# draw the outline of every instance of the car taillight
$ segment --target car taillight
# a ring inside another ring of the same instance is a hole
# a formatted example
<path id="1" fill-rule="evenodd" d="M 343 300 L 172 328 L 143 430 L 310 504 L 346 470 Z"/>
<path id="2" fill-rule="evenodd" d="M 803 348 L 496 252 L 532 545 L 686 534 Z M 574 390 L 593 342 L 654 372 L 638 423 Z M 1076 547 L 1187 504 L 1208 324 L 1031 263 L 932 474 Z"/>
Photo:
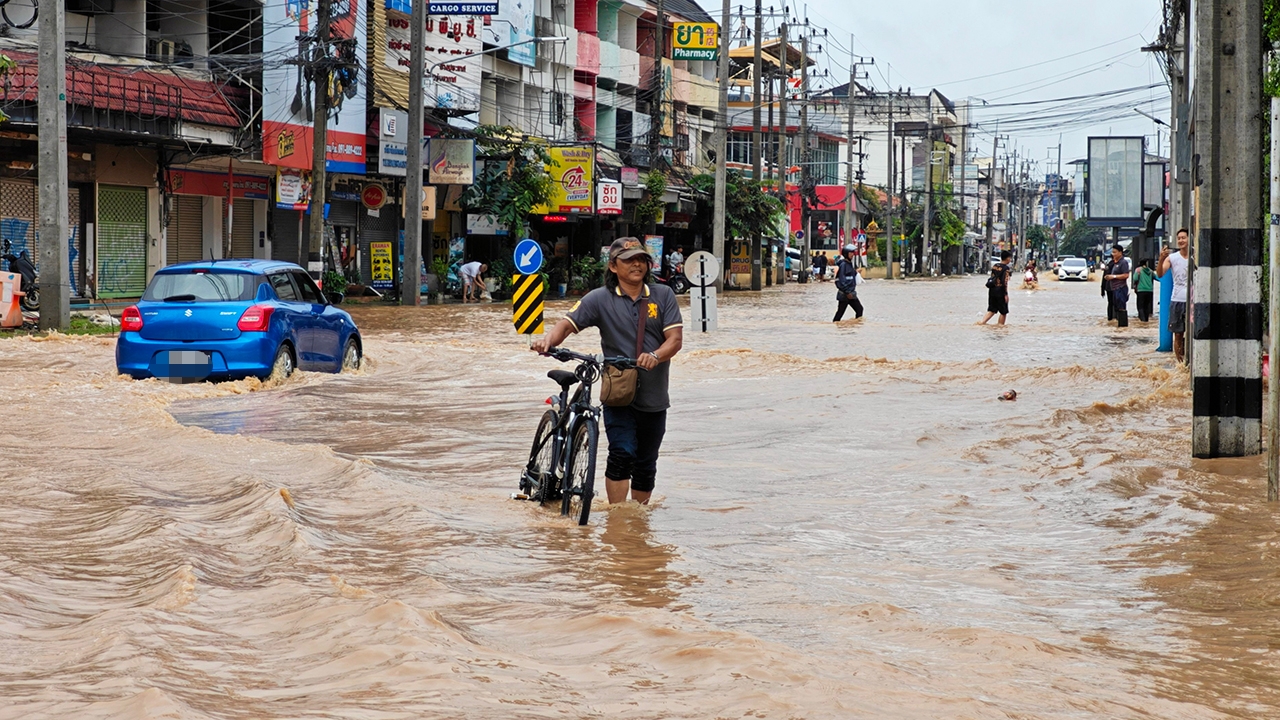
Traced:
<path id="1" fill-rule="evenodd" d="M 268 330 L 271 316 L 273 312 L 274 308 L 270 306 L 260 305 L 254 305 L 244 311 L 237 324 L 239 330 L 245 332 L 264 332 Z"/>
<path id="2" fill-rule="evenodd" d="M 143 321 L 140 312 L 136 306 L 129 306 L 122 312 L 120 323 L 120 330 L 123 332 L 133 332 L 140 331 L 143 326 Z"/>

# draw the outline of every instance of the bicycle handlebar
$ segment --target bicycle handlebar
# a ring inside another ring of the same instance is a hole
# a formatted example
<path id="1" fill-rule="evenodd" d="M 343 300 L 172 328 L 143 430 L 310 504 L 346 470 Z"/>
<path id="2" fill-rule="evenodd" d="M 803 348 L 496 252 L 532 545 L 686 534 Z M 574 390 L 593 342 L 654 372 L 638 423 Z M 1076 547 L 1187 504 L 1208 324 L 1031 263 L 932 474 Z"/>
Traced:
<path id="1" fill-rule="evenodd" d="M 621 356 L 587 355 L 577 353 L 564 348 L 550 348 L 543 354 L 563 362 L 577 361 L 594 365 L 610 365 L 625 368 L 635 367 L 635 359 Z"/>

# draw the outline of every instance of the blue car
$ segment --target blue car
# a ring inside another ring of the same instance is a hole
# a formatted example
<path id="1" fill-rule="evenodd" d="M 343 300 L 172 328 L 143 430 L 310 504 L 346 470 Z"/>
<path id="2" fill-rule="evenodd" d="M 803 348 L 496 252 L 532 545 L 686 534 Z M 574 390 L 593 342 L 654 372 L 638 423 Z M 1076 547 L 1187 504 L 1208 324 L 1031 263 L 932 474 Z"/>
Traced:
<path id="1" fill-rule="evenodd" d="M 211 378 L 286 377 L 296 368 L 312 371 L 337 372 L 360 367 L 363 350 L 361 337 L 352 317 L 329 300 L 341 302 L 341 297 L 326 298 L 304 269 L 291 263 L 263 260 L 221 260 L 178 264 L 157 270 L 141 300 L 122 314 L 116 352 L 117 371 L 135 378 L 159 377 L 178 382 L 196 382 Z"/>

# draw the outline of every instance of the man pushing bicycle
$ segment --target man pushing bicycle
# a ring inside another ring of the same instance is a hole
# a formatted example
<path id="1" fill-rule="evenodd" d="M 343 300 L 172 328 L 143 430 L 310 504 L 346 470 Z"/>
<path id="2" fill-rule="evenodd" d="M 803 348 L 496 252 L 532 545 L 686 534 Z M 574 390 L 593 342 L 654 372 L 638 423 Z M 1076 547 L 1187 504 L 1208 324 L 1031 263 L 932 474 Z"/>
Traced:
<path id="1" fill-rule="evenodd" d="M 682 317 L 673 291 L 665 285 L 649 283 L 652 259 L 638 238 L 624 236 L 611 243 L 604 287 L 589 292 L 544 336 L 535 340 L 530 349 L 543 354 L 586 327 L 599 327 L 603 354 L 610 356 L 635 357 L 638 374 L 629 379 L 623 371 L 605 380 L 601 387 L 604 420 L 609 447 L 606 469 L 606 491 L 610 503 L 624 502 L 628 497 L 646 505 L 655 485 L 657 459 L 665 431 L 669 394 L 669 361 L 681 350 L 683 339 Z"/>

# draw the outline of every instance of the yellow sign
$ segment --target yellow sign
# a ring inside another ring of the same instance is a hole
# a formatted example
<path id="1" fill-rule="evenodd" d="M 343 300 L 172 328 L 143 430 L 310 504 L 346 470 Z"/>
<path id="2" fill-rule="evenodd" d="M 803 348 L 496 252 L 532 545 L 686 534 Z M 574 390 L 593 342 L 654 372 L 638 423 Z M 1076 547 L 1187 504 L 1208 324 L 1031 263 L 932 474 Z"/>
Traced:
<path id="1" fill-rule="evenodd" d="M 553 179 L 553 185 L 549 205 L 538 206 L 531 211 L 535 214 L 570 213 L 591 213 L 593 209 L 594 189 L 594 149 L 590 147 L 556 147 L 547 149 L 552 160 L 546 169 Z"/>
<path id="2" fill-rule="evenodd" d="M 540 274 L 515 274 L 512 278 L 513 325 L 521 335 L 544 334 L 544 303 L 545 287 Z"/>
<path id="3" fill-rule="evenodd" d="M 675 22 L 673 26 L 673 37 L 672 60 L 716 60 L 718 56 L 719 33 L 717 24 L 713 23 L 687 22 Z"/>
<path id="4" fill-rule="evenodd" d="M 731 249 L 731 273 L 736 274 L 749 274 L 751 270 L 750 245 L 748 240 L 742 239 L 737 239 L 732 242 Z"/>
<path id="5" fill-rule="evenodd" d="M 392 288 L 394 284 L 392 253 L 392 242 L 370 242 L 371 279 L 373 288 Z"/>

